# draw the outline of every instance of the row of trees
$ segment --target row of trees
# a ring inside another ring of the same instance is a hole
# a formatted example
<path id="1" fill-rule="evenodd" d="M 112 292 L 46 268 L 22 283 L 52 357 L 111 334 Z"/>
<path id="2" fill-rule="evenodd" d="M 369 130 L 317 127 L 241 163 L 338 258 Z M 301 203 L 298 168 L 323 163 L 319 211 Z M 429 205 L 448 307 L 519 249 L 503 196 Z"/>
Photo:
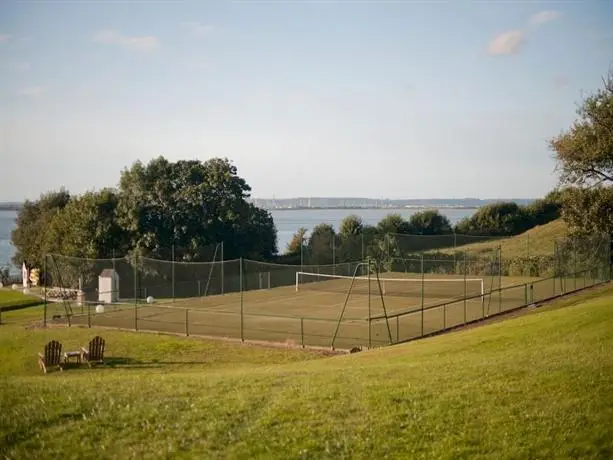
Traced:
<path id="1" fill-rule="evenodd" d="M 337 232 L 332 225 L 324 223 L 315 226 L 309 235 L 307 228 L 300 228 L 289 242 L 286 251 L 286 255 L 299 255 L 304 249 L 301 244 L 307 247 L 310 254 L 329 252 L 332 244 L 342 253 L 346 253 L 345 247 L 353 244 L 356 237 L 360 236 L 370 243 L 379 239 L 379 245 L 390 245 L 390 238 L 394 238 L 391 244 L 399 252 L 403 246 L 407 252 L 447 247 L 458 243 L 457 238 L 453 238 L 453 234 L 460 235 L 490 237 L 516 235 L 537 225 L 542 225 L 560 217 L 561 203 L 560 193 L 552 192 L 545 198 L 526 206 L 520 206 L 513 202 L 494 203 L 483 207 L 470 217 L 463 219 L 453 227 L 447 217 L 434 210 L 427 210 L 414 214 L 406 220 L 398 213 L 387 214 L 376 226 L 367 225 L 358 215 L 349 215 L 342 221 Z M 438 239 L 420 238 L 418 236 L 446 236 L 451 237 Z M 461 245 L 477 240 L 469 238 L 461 238 Z M 406 243 L 411 240 L 412 244 L 402 244 L 403 239 Z"/>
<path id="2" fill-rule="evenodd" d="M 122 171 L 118 187 L 72 196 L 64 189 L 43 194 L 39 200 L 26 202 L 18 214 L 16 227 L 12 234 L 12 242 L 16 249 L 14 262 L 19 265 L 24 261 L 30 266 L 42 266 L 44 254 L 51 253 L 88 258 L 110 258 L 114 255 L 136 254 L 153 258 L 170 259 L 173 247 L 175 260 L 182 261 L 211 260 L 210 248 L 223 241 L 226 259 L 242 256 L 257 258 L 271 258 L 277 251 L 277 235 L 271 214 L 247 201 L 251 187 L 237 173 L 237 168 L 227 159 L 214 158 L 205 162 L 195 161 L 171 162 L 160 156 L 145 165 L 139 162 Z"/>

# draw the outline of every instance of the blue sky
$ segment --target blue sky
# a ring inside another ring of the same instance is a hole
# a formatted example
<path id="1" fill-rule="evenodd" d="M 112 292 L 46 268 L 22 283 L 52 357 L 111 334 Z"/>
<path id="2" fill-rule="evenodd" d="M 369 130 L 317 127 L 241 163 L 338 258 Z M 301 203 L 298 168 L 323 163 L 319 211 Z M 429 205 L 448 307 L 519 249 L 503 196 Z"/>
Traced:
<path id="1" fill-rule="evenodd" d="M 36 197 L 45 190 L 66 186 L 74 193 L 117 184 L 121 170 L 138 159 L 145 162 L 161 154 L 172 160 L 229 157 L 252 187 L 254 197 L 327 196 L 359 196 L 397 198 L 470 197 L 497 198 L 542 196 L 555 185 L 554 162 L 546 141 L 570 125 L 583 93 L 597 89 L 613 61 L 613 2 L 287 2 L 4 2 L 0 3 L 0 202 Z"/>

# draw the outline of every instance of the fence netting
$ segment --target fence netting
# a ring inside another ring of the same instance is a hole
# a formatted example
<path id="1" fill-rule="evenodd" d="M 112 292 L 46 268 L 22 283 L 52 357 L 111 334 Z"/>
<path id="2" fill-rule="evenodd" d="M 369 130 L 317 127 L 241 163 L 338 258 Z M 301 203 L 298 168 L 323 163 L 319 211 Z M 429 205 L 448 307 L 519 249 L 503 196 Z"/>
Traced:
<path id="1" fill-rule="evenodd" d="M 378 240 L 359 235 L 342 240 L 334 238 L 335 250 L 321 256 L 310 253 L 297 264 L 282 264 L 245 259 L 223 260 L 219 250 L 208 253 L 203 261 L 163 260 L 134 254 L 108 259 L 87 259 L 48 254 L 45 261 L 44 291 L 46 300 L 45 321 L 206 336 L 220 336 L 244 340 L 286 342 L 293 345 L 350 348 L 357 346 L 373 347 L 409 340 L 442 331 L 607 281 L 610 277 L 610 238 L 605 235 L 556 239 L 549 251 L 526 253 L 508 250 L 502 245 L 488 244 L 465 246 L 476 241 L 454 235 L 412 238 L 397 234 Z"/>

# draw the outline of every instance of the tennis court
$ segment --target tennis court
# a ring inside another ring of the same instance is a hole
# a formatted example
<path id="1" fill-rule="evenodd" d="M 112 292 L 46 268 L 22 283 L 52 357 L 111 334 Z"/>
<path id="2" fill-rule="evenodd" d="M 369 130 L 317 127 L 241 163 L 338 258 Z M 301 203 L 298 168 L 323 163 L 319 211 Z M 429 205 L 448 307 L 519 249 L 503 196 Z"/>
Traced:
<path id="1" fill-rule="evenodd" d="M 404 340 L 474 320 L 525 304 L 527 294 L 526 283 L 537 283 L 538 279 L 525 277 L 486 277 L 482 278 L 445 275 L 430 275 L 422 279 L 419 274 L 403 273 L 385 273 L 377 280 L 376 276 L 356 278 L 308 273 L 297 273 L 297 285 L 208 296 L 156 300 L 150 305 L 144 299 L 123 299 L 118 303 L 104 306 L 104 313 L 96 313 L 95 303 L 74 307 L 73 323 L 206 336 L 217 336 L 251 340 L 290 342 L 297 345 L 331 346 L 336 332 L 334 346 L 338 348 L 386 344 Z M 502 295 L 488 293 L 500 284 L 504 288 L 515 284 L 520 287 L 504 290 Z M 543 285 L 543 290 L 552 289 Z"/>

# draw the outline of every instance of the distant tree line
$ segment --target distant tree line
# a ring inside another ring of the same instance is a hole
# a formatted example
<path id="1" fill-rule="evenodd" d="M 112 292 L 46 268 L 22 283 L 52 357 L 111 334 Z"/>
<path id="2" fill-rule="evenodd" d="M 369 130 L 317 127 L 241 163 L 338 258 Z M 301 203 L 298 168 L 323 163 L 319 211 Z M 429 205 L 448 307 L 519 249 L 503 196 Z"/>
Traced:
<path id="1" fill-rule="evenodd" d="M 388 214 L 374 226 L 368 225 L 357 215 L 351 215 L 342 220 L 337 231 L 332 225 L 324 223 L 316 225 L 310 233 L 307 228 L 299 228 L 286 247 L 285 260 L 295 263 L 301 255 L 301 262 L 319 264 L 354 261 L 366 256 L 380 259 L 400 257 L 421 251 L 461 245 L 477 241 L 476 239 L 464 238 L 458 239 L 457 235 L 481 236 L 481 242 L 489 237 L 512 236 L 523 232 L 538 225 L 545 224 L 560 217 L 561 207 L 560 195 L 556 192 L 552 192 L 546 197 L 524 206 L 511 202 L 492 203 L 481 208 L 474 214 L 462 220 L 453 227 L 448 218 L 436 210 L 426 210 L 413 214 L 407 220 L 397 213 Z"/>

